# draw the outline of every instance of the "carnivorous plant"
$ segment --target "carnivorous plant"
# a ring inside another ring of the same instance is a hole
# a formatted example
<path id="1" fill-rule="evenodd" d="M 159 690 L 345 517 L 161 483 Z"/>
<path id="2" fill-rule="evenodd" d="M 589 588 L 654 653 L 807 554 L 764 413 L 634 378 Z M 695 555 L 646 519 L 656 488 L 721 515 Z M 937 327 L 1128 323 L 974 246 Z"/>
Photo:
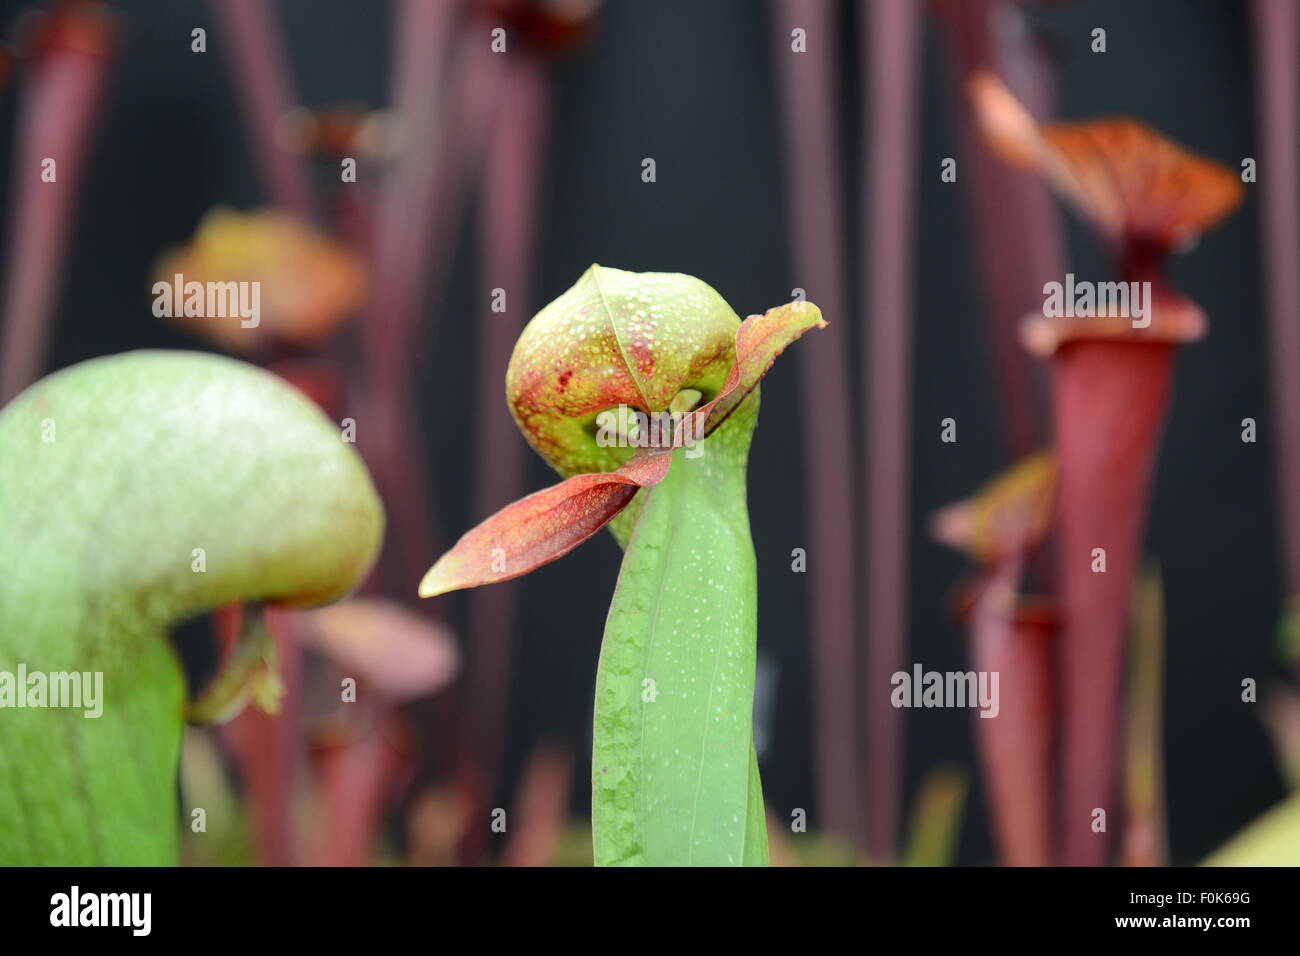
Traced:
<path id="1" fill-rule="evenodd" d="M 752 728 L 757 626 L 756 563 L 747 520 L 745 469 L 759 405 L 758 384 L 780 351 L 809 329 L 825 327 L 819 309 L 796 301 L 741 321 L 719 294 L 699 279 L 677 274 L 628 272 L 592 265 L 576 284 L 533 318 L 516 344 L 506 378 L 509 406 L 527 441 L 567 480 L 511 504 L 471 530 L 430 569 L 419 587 L 422 597 L 519 576 L 567 552 L 607 524 L 625 552 L 606 627 L 597 675 L 592 773 L 594 861 L 603 865 L 764 865 L 768 859 L 764 812 Z"/>

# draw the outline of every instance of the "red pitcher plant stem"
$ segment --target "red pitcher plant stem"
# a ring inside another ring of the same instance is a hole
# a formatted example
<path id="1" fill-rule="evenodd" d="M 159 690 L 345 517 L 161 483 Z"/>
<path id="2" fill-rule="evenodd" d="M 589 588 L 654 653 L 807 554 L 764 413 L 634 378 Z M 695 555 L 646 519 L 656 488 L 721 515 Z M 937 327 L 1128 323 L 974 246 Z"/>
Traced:
<path id="1" fill-rule="evenodd" d="M 822 827 L 844 839 L 860 843 L 862 817 L 858 794 L 860 780 L 855 693 L 854 589 L 857 573 L 854 561 L 852 472 L 851 401 L 845 360 L 849 349 L 846 323 L 832 322 L 822 335 L 799 351 L 804 472 L 808 486 L 809 554 L 817 556 L 817 573 L 809 576 L 809 613 L 816 688 L 814 726 L 817 805 Z M 773 10 L 774 55 L 782 86 L 781 101 L 790 189 L 788 209 L 793 226 L 792 256 L 798 282 L 832 319 L 848 315 L 841 170 L 838 163 L 836 78 L 838 63 L 834 4 L 826 0 L 781 0 Z M 791 52 L 791 30 L 802 27 L 818 51 L 809 57 Z"/>
<path id="2" fill-rule="evenodd" d="M 869 257 L 864 271 L 865 361 L 864 423 L 866 427 L 866 538 L 865 585 L 867 650 L 865 704 L 867 738 L 865 770 L 866 848 L 876 862 L 892 861 L 898 838 L 903 756 L 901 718 L 885 691 L 905 654 L 908 600 L 910 427 L 912 397 L 911 346 L 914 217 L 913 196 L 916 143 L 916 119 L 919 12 L 909 0 L 874 0 L 866 6 L 861 28 L 863 59 L 869 66 L 864 93 L 866 138 L 872 159 L 866 172 L 863 199 L 864 240 Z"/>

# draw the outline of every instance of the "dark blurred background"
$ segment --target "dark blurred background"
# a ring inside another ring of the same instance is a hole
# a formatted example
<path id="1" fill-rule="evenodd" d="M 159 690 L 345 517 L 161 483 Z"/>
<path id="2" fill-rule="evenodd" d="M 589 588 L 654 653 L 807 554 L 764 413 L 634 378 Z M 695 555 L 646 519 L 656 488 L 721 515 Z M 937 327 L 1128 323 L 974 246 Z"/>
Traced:
<path id="1" fill-rule="evenodd" d="M 603 4 L 590 39 L 554 65 L 531 312 L 570 286 L 589 264 L 690 273 L 710 282 L 742 316 L 785 302 L 803 282 L 791 263 L 781 125 L 767 6 L 746 0 L 620 0 Z M 1240 442 L 1240 420 L 1250 415 L 1270 434 L 1257 199 L 1249 186 L 1244 207 L 1172 268 L 1173 281 L 1208 312 L 1211 334 L 1182 353 L 1155 486 L 1146 550 L 1162 563 L 1167 602 L 1166 757 L 1172 860 L 1193 863 L 1283 795 L 1273 753 L 1254 710 L 1240 701 L 1240 678 L 1279 674 L 1274 636 L 1281 609 L 1270 444 Z M 188 240 L 204 212 L 218 203 L 246 209 L 266 204 L 209 7 L 199 0 L 119 0 L 121 37 L 84 181 L 55 318 L 49 370 L 128 349 L 209 347 L 151 315 L 151 271 L 162 250 Z M 929 539 L 925 520 L 938 506 L 964 496 L 1006 464 L 965 182 L 941 183 L 940 160 L 956 154 L 947 40 L 928 19 L 924 25 L 915 288 L 909 660 L 940 671 L 969 667 L 963 631 L 944 608 L 966 562 Z M 1256 153 L 1248 7 L 1233 0 L 1086 0 L 1035 7 L 1029 15 L 1057 52 L 1062 118 L 1128 113 L 1231 168 Z M 750 468 L 751 517 L 759 568 L 760 663 L 775 680 L 762 768 L 766 798 L 780 813 L 814 805 L 807 591 L 819 558 L 810 552 L 808 575 L 791 573 L 791 549 L 807 546 L 798 445 L 798 364 L 783 359 L 767 378 Z M 510 793 L 537 741 L 554 738 L 577 751 L 572 811 L 585 816 L 592 693 L 597 653 L 620 556 L 612 539 L 605 534 L 523 580 L 503 785 Z M 426 310 L 442 314 L 435 341 L 425 336 L 417 355 L 423 436 L 445 545 L 481 517 L 471 508 L 474 323 L 484 297 L 472 214 L 459 234 L 448 287 Z M 306 106 L 385 106 L 392 12 L 386 2 L 285 0 L 277 5 L 297 87 Z M 958 862 L 981 863 L 993 857 L 968 711 L 906 711 L 905 808 L 924 774 L 942 763 L 966 768 L 975 781 L 964 816 Z M 857 9 L 840 5 L 846 222 L 855 221 L 864 148 L 858 126 Z M 11 204 L 16 86 L 9 84 L 0 113 L 0 203 Z M 1103 250 L 1068 219 L 1069 263 L 1077 274 L 1107 274 Z M 530 490 L 554 482 L 549 467 L 530 453 Z M 863 252 L 855 229 L 846 236 L 855 293 Z M 1091 54 L 1088 35 L 1095 25 L 1108 30 L 1108 52 Z M 939 442 L 941 418 L 959 420 L 958 443 Z M 190 30 L 208 28 L 208 53 L 190 52 Z M 657 182 L 641 182 L 641 158 L 656 159 Z M 5 23 L 27 4 L 5 0 Z M 463 624 L 464 599 L 450 606 Z"/>

